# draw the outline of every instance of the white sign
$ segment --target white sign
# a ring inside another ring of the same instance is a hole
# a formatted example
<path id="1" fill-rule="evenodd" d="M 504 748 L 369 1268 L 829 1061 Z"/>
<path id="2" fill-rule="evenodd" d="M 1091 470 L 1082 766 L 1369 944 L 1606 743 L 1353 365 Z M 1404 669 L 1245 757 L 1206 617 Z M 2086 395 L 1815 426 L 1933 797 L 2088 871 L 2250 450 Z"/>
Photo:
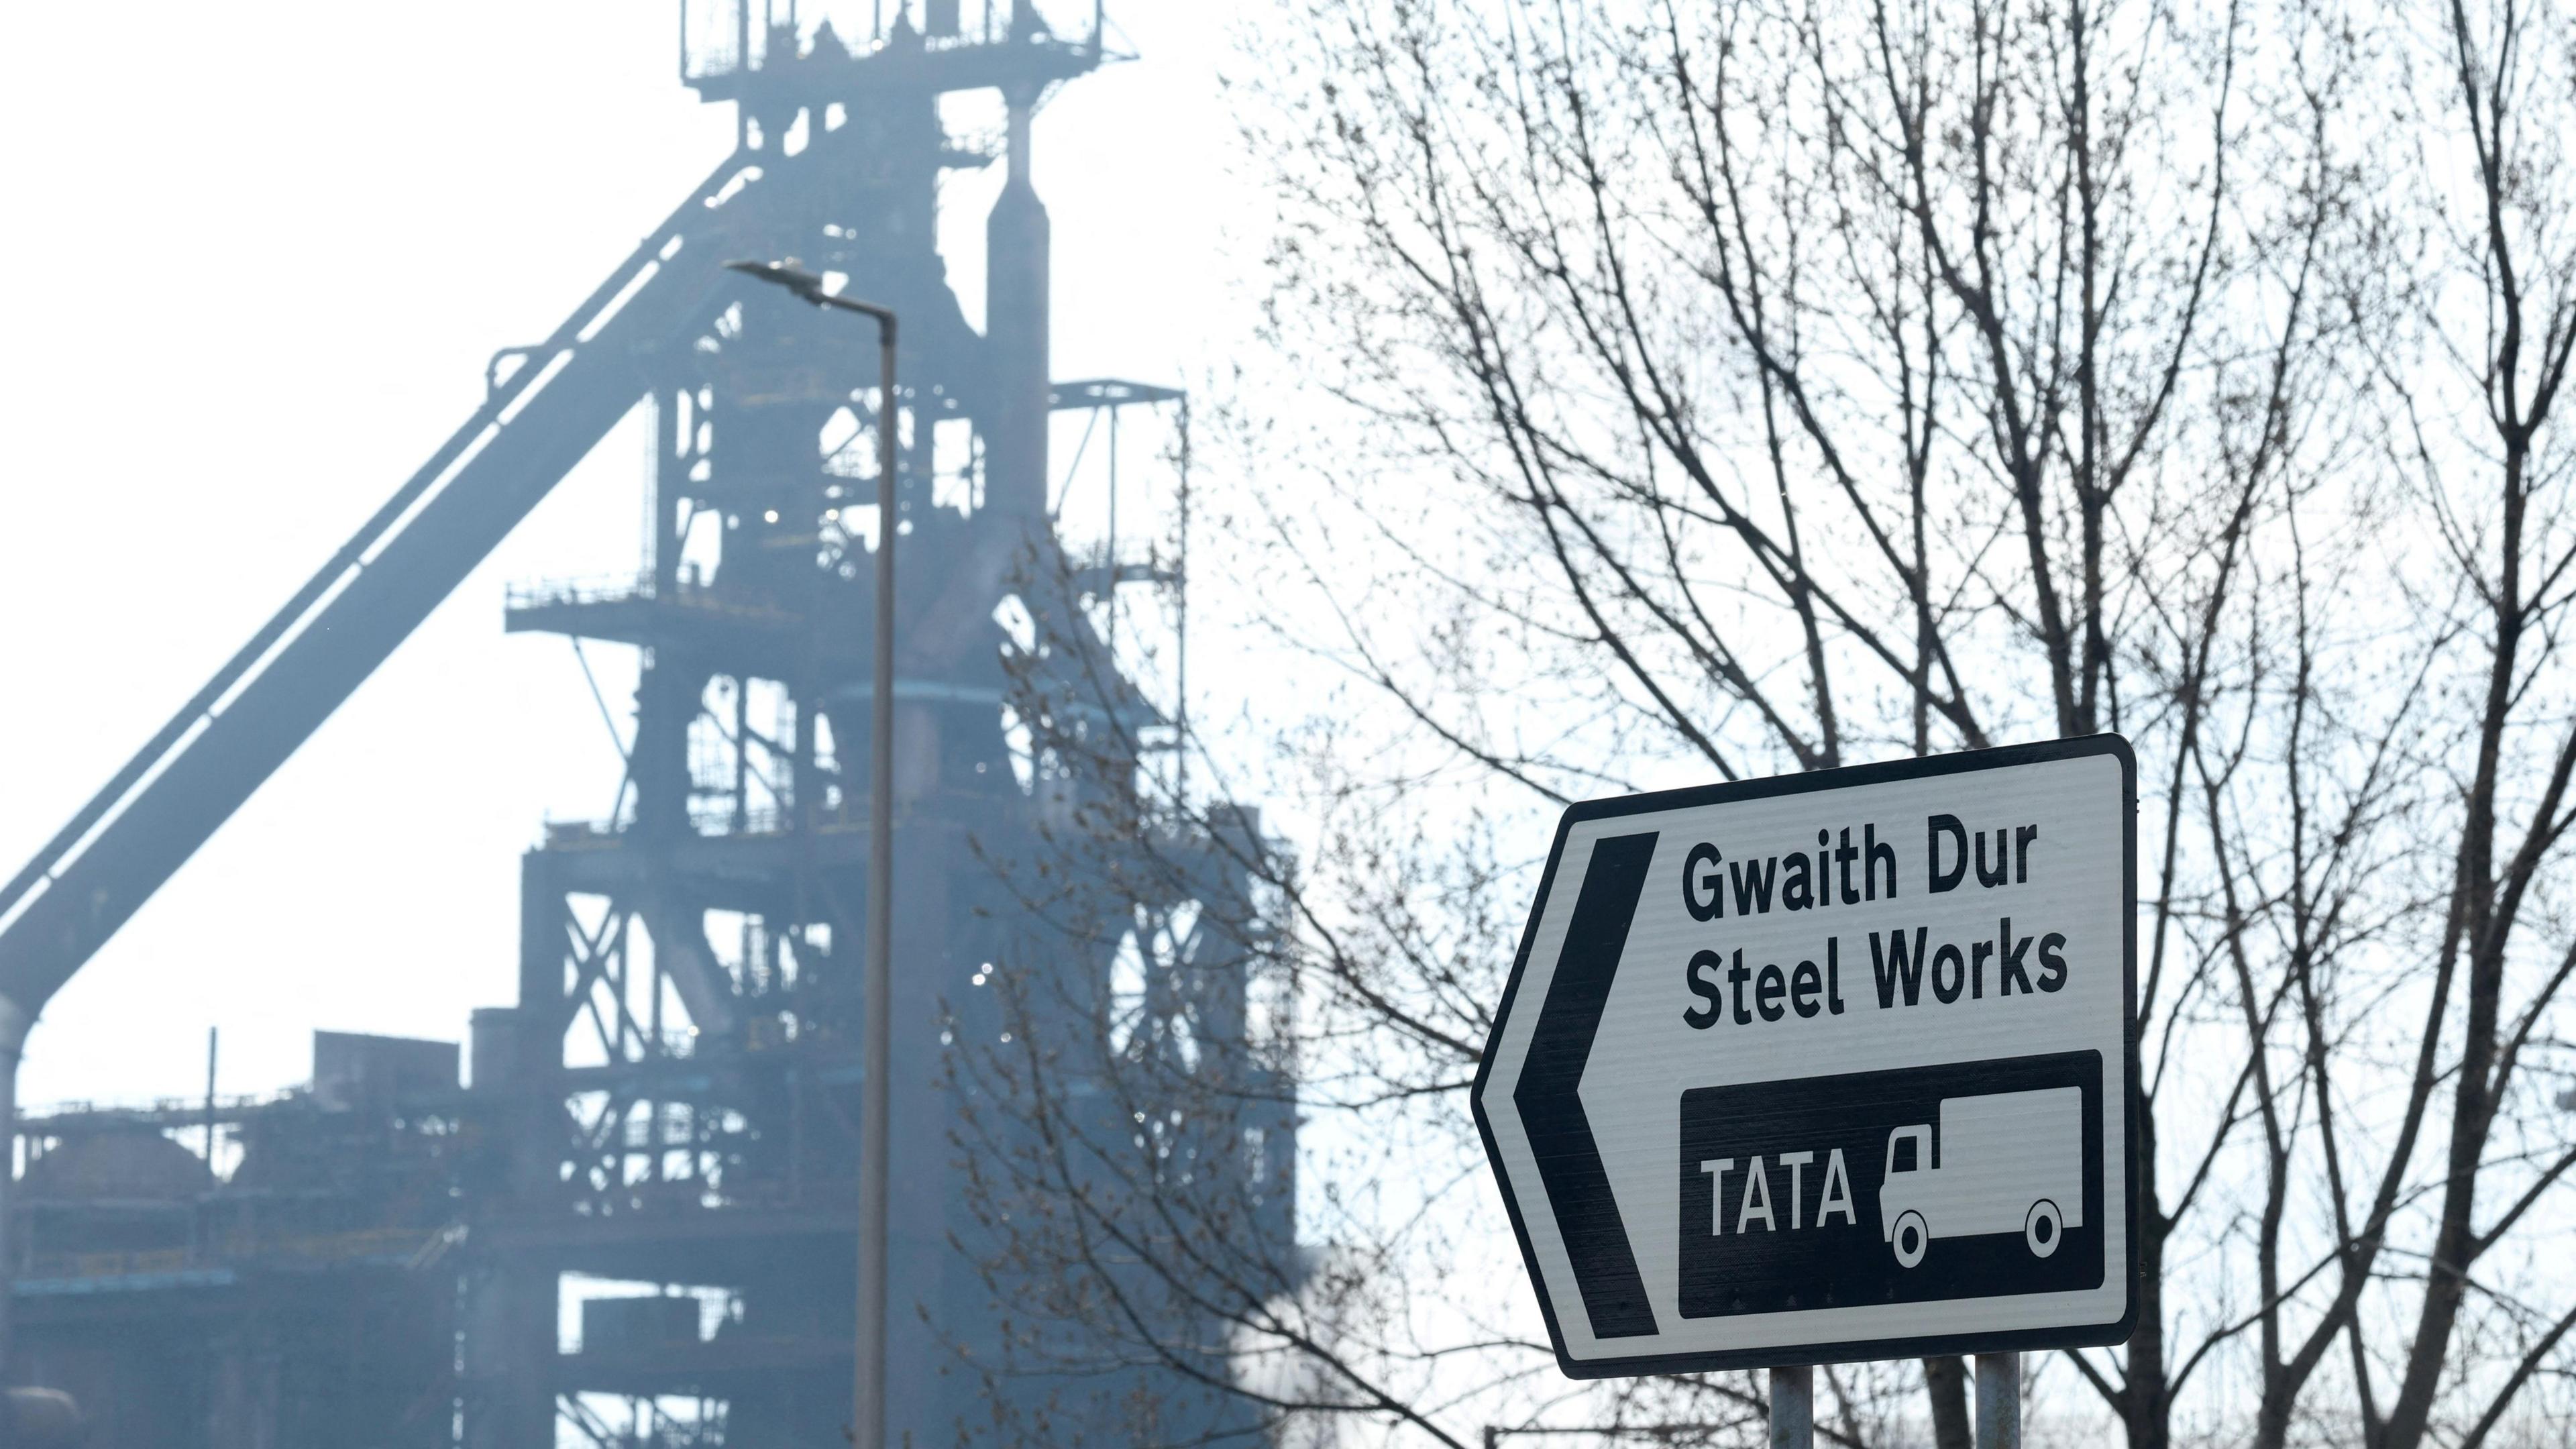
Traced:
<path id="1" fill-rule="evenodd" d="M 1565 1373 L 1587 1377 L 2114 1343 L 2135 1323 L 2134 758 L 2124 739 L 2105 736 L 1576 804 L 1562 822 L 1473 1092 L 1473 1106 Z"/>

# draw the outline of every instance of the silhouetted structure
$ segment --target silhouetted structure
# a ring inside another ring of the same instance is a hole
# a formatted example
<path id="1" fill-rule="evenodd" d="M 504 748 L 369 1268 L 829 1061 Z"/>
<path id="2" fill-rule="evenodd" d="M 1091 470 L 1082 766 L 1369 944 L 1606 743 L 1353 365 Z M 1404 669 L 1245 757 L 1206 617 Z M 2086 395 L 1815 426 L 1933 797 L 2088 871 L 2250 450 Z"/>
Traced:
<path id="1" fill-rule="evenodd" d="M 984 1368 L 1010 1360 L 957 1190 L 941 1056 L 954 1035 L 996 1030 L 984 965 L 1030 931 L 1000 875 L 1099 782 L 1049 775 L 1009 738 L 1012 691 L 1054 671 L 1115 740 L 1171 740 L 1175 725 L 1117 676 L 1087 618 L 1024 587 L 1039 578 L 1097 594 L 1170 576 L 1116 555 L 1068 558 L 1049 510 L 1050 410 L 1176 404 L 1179 394 L 1131 382 L 1050 383 L 1047 215 L 1031 183 L 1031 118 L 1044 94 L 1104 60 L 1097 9 L 1080 36 L 1056 34 L 1025 0 L 970 16 L 939 0 L 858 42 L 734 8 L 683 8 L 683 79 L 739 109 L 741 145 L 545 343 L 496 355 L 485 406 L 0 898 L 0 1004 L 29 1016 L 639 399 L 655 429 L 652 556 L 634 577 L 514 589 L 506 627 L 634 647 L 644 660 L 615 816 L 553 827 L 523 861 L 518 1001 L 474 1014 L 465 1089 L 450 1044 L 319 1036 L 313 1087 L 275 1100 L 56 1111 L 19 1124 L 28 1166 L 11 1211 L 16 1381 L 50 1382 L 82 1396 L 102 1449 L 427 1445 L 541 1449 L 563 1422 L 600 1445 L 832 1446 L 850 1414 L 858 989 L 864 871 L 874 427 L 900 419 L 903 493 L 897 755 L 896 962 L 892 1433 L 927 1446 L 983 1421 Z M 1143 1369 L 1080 1387 L 1055 1435 L 1135 1442 L 1116 1417 L 1151 1402 L 1160 1433 L 1182 1440 L 1244 1427 L 1219 1398 Z M 795 257 L 903 316 L 903 396 L 874 396 L 873 334 L 723 273 L 733 257 Z M 965 323 L 935 243 L 938 174 L 1003 160 L 1009 177 L 988 223 L 987 329 Z M 1239 952 L 1203 942 L 1182 1003 L 1208 1032 L 1242 1018 Z M 945 133 L 940 96 L 998 89 L 1009 117 L 999 158 Z M 568 1274 L 612 1280 L 630 1294 L 582 1303 L 578 1352 L 558 1352 Z M 1119 940 L 1065 939 L 1061 969 L 1098 993 Z M 221 1180 L 188 1144 L 222 1127 L 240 1155 Z M 1012 670 L 1006 617 L 1050 641 Z M 1285 1117 L 1267 1145 L 1275 1175 L 1294 1154 Z M 1008 1379 L 1033 1402 L 1063 1385 Z"/>

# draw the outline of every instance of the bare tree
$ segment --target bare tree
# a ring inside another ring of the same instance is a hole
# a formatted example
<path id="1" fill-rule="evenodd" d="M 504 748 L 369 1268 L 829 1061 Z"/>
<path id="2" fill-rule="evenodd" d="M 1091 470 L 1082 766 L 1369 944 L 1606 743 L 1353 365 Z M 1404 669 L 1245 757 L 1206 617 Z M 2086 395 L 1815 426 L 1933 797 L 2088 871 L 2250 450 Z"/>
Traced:
<path id="1" fill-rule="evenodd" d="M 2547 1371 L 2576 1323 L 2576 1302 L 2544 1270 L 2520 1290 L 2475 1270 L 2530 1237 L 2576 1157 L 2547 1087 L 2554 1020 L 2576 961 L 2547 874 L 2564 858 L 2571 752 L 2567 661 L 2558 649 L 2569 558 L 2564 451 L 2547 430 L 2576 330 L 2576 256 L 2562 230 L 2571 198 L 2558 156 L 2571 114 L 2570 25 L 2555 9 L 2446 7 L 2432 17 L 2401 13 L 2371 38 L 2386 59 L 2376 89 L 2406 98 L 2392 125 L 2364 142 L 2417 165 L 2362 167 L 2381 211 L 2385 276 L 2347 281 L 2348 349 L 2389 425 L 2386 454 L 2369 472 L 2383 545 L 2359 559 L 2405 616 L 2363 631 L 2379 660 L 2339 665 L 2361 688 L 2323 686 L 2353 631 L 2298 577 L 2263 792 L 2231 788 L 2250 750 L 2193 750 L 2215 860 L 2222 862 L 2224 937 L 2244 1010 L 2265 997 L 2296 1025 L 2252 1057 L 2264 1188 L 2252 1235 L 2259 1278 L 2256 1443 L 2282 1445 L 2306 1418 L 2375 1447 L 2489 1440 Z M 2322 1179 L 2327 1193 L 2307 1222 L 2297 1220 L 2292 1183 Z M 2319 1371 L 2344 1354 L 2339 1406 L 2315 1402 Z M 2367 594 L 2345 587 L 2340 601 L 2367 619 Z"/>
<path id="2" fill-rule="evenodd" d="M 1283 337 L 1332 360 L 1342 400 L 1379 425 L 1387 463 L 1450 486 L 1450 518 L 1476 520 L 1477 560 L 1351 479 L 1339 498 L 1390 557 L 1450 604 L 1428 651 L 1351 605 L 1342 656 L 1439 740 L 1541 798 L 1570 798 L 1689 764 L 1725 776 L 2120 726 L 2168 764 L 2144 1020 L 2168 1050 L 2233 987 L 2207 967 L 2164 969 L 2210 872 L 2182 849 L 2193 743 L 2250 662 L 2248 558 L 2311 458 L 2310 412 L 2334 383 L 2326 291 L 2351 248 L 2325 133 L 2342 78 L 2331 62 L 2275 89 L 2239 74 L 2302 51 L 2295 18 L 2262 32 L 2240 13 L 2000 6 L 1825 12 L 1737 5 L 1320 8 L 1309 19 L 1335 104 L 1286 178 L 1308 227 L 1281 247 Z M 2154 1287 L 2238 1112 L 2206 1113 L 2198 1081 L 2164 1114 L 2164 1060 L 2150 1061 L 2149 1140 L 2193 1134 L 2143 1165 L 2149 1312 L 2122 1365 L 2077 1364 L 2142 1444 L 2165 1443 L 2173 1395 L 2223 1328 L 2176 1356 Z M 1323 594 L 1347 587 L 1322 530 L 1283 504 L 1275 521 Z M 1932 1365 L 1935 1427 L 1963 1433 L 1962 1374 Z M 1534 742 L 1521 727 L 1534 697 L 1571 726 Z"/>
<path id="3" fill-rule="evenodd" d="M 2567 1354 L 2565 1289 L 2513 1293 L 2471 1271 L 2545 1222 L 2572 1160 L 2535 1076 L 2575 963 L 2549 870 L 2562 861 L 2576 751 L 2558 636 L 2572 582 L 2563 453 L 2546 429 L 2576 330 L 2557 136 L 2567 133 L 2569 38 L 2555 10 L 2419 16 L 2301 5 L 1654 3 L 1292 0 L 1260 34 L 1244 110 L 1279 197 L 1268 340 L 1316 409 L 1251 417 L 1225 575 L 1260 583 L 1236 611 L 1302 657 L 1313 692 L 1260 770 L 1202 747 L 1195 795 L 1157 787 L 1128 743 L 1033 702 L 1033 752 L 1080 781 L 1046 902 L 1066 940 L 1150 938 L 1158 902 L 1188 901 L 1226 961 L 1257 961 L 1280 1006 L 1174 1053 L 1114 988 L 1021 1014 L 1012 1050 L 987 1057 L 996 1258 L 1059 1279 L 1055 1363 L 1114 1347 L 1253 1406 L 1259 1427 L 1366 1420 L 1451 1445 L 1543 1424 L 1722 1443 L 1751 1433 L 1762 1398 L 1741 1375 L 1566 1388 L 1491 1253 L 1496 1216 L 1462 1100 L 1518 926 L 1540 816 L 1586 794 L 2108 729 L 2130 735 L 2142 760 L 2142 1323 L 2126 1347 L 2056 1361 L 2138 1449 L 2220 1422 L 2266 1446 L 2355 1424 L 2374 1449 L 2487 1438 Z M 1965 1438 L 1964 1383 L 1956 1361 L 1831 1375 L 1826 1434 L 1849 1445 Z M 1297 1112 L 1301 1259 L 1245 1257 L 1250 1177 L 1178 1178 L 1163 1163 Z M 1086 852 L 1158 842 L 1166 878 L 1103 885 Z M 1297 823 L 1294 862 L 1223 800 L 1285 797 Z M 2185 1409 L 2220 1364 L 2250 1372 L 2254 1402 Z M 1186 1303 L 1202 1335 L 1175 1343 L 1135 1294 Z M 1076 1081 L 1119 1104 L 1099 1119 L 1061 1110 Z"/>
<path id="4" fill-rule="evenodd" d="M 2563 869 L 2576 812 L 2576 700 L 2563 641 L 2576 555 L 2569 511 L 2570 451 L 2554 423 L 2576 347 L 2576 178 L 2567 167 L 2565 138 L 2576 125 L 2576 18 L 2557 6 L 2452 2 L 2421 23 L 2416 122 L 2429 253 L 2415 293 L 2422 346 L 2397 393 L 2404 412 L 2397 467 L 2419 498 L 2429 558 L 2420 587 L 2439 647 L 2433 659 L 2454 706 L 2432 765 L 2443 773 L 2439 815 L 2423 839 L 2443 845 L 2429 986 L 2418 997 L 2420 1042 L 2377 1198 L 2424 1193 L 2433 1215 L 2395 1332 L 2352 1328 L 2366 1443 L 2412 1449 L 2435 1433 L 2483 1444 L 2576 1326 L 2576 1294 L 2550 1283 L 2556 1303 L 2516 1301 L 2477 1274 L 2576 1166 L 2576 1143 L 2530 1076 L 2563 1003 L 2576 952 L 2550 872 Z M 2457 1338 L 2477 1299 L 2512 1323 L 2501 1368 L 2458 1361 Z M 2436 1175 L 2419 1185 L 2410 1175 L 2421 1134 L 2447 1133 Z M 2373 1369 L 2384 1354 L 2395 1383 L 2383 1415 Z M 2366 1231 L 2363 1251 L 2392 1251 Z"/>

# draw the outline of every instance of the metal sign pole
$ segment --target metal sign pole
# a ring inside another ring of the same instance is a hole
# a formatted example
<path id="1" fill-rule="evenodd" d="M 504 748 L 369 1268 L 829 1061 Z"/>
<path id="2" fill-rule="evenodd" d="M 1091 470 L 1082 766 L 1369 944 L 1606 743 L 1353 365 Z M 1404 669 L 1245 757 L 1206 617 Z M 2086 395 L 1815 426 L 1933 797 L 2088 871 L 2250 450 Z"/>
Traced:
<path id="1" fill-rule="evenodd" d="M 887 307 L 823 291 L 823 278 L 785 262 L 731 261 L 725 267 L 783 287 L 815 306 L 865 315 L 877 323 L 880 346 L 880 388 L 877 413 L 878 496 L 871 704 L 871 775 L 865 958 L 862 977 L 862 1066 L 853 1422 L 847 1434 L 854 1449 L 881 1449 L 885 1441 L 886 1317 L 888 1290 L 892 853 L 895 601 L 895 544 L 900 532 L 897 480 L 900 409 L 897 390 L 897 316 Z"/>
<path id="2" fill-rule="evenodd" d="M 2021 1449 L 2020 1357 L 2019 1353 L 1990 1353 L 1976 1355 L 1975 1436 L 1977 1449 Z"/>
<path id="3" fill-rule="evenodd" d="M 1769 1369 L 1769 1449 L 1813 1449 L 1813 1370 L 1809 1365 Z"/>
<path id="4" fill-rule="evenodd" d="M 863 312 L 879 323 L 881 379 L 877 423 L 879 452 L 876 583 L 872 682 L 870 820 L 863 999 L 860 1224 L 853 1449 L 881 1449 L 886 1437 L 885 1407 L 889 1241 L 892 849 L 896 541 L 900 533 L 896 475 L 899 419 L 896 379 L 896 318 L 888 309 L 835 298 L 847 310 Z"/>

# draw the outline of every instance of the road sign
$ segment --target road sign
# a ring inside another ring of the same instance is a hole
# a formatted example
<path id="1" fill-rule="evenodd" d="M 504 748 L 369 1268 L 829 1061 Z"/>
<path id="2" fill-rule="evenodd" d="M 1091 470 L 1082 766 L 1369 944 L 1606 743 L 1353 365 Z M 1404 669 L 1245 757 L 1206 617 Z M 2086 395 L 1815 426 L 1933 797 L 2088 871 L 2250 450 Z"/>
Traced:
<path id="1" fill-rule="evenodd" d="M 2127 1338 L 2135 1320 L 2135 761 L 2126 741 L 2110 735 L 1576 804 L 1564 814 L 1471 1099 L 1564 1372 L 1589 1377 L 2113 1343 Z"/>

